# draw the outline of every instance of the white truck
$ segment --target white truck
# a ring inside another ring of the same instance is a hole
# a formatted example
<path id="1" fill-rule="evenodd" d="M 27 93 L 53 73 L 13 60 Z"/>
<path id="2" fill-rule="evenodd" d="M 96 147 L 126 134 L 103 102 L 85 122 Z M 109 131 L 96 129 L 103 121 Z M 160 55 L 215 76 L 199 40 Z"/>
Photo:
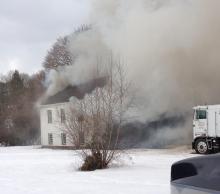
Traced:
<path id="1" fill-rule="evenodd" d="M 214 151 L 219 151 L 220 149 L 220 105 L 208 105 L 204 106 L 197 106 L 192 109 L 194 109 L 193 130 L 193 137 L 192 148 L 196 150 L 197 153 L 202 154 L 206 154 L 210 153 Z"/>

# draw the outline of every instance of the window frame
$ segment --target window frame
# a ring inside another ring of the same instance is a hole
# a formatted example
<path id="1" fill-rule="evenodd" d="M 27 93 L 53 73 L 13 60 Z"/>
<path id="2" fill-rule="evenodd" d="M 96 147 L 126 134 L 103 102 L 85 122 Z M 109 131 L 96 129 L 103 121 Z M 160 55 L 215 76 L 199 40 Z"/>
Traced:
<path id="1" fill-rule="evenodd" d="M 48 133 L 48 145 L 53 145 L 53 134 L 52 133 Z"/>
<path id="2" fill-rule="evenodd" d="M 63 145 L 67 145 L 67 138 L 65 133 L 61 133 L 61 144 Z"/>
<path id="3" fill-rule="evenodd" d="M 47 122 L 48 124 L 52 124 L 53 118 L 52 114 L 52 110 L 47 110 Z"/>
<path id="4" fill-rule="evenodd" d="M 196 119 L 199 120 L 207 119 L 207 111 L 205 110 L 199 109 L 197 110 L 196 111 Z M 203 114 L 201 114 L 202 112 Z M 205 113 L 206 114 L 204 114 L 204 113 Z"/>
<path id="5" fill-rule="evenodd" d="M 61 123 L 65 123 L 66 119 L 65 109 L 63 108 L 61 108 L 60 111 L 60 118 L 61 116 L 60 120 L 61 118 Z"/>

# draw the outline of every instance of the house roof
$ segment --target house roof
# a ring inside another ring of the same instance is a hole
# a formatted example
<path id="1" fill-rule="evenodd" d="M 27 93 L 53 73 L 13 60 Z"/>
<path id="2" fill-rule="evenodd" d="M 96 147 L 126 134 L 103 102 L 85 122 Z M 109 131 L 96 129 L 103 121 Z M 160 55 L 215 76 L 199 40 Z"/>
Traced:
<path id="1" fill-rule="evenodd" d="M 106 77 L 102 77 L 100 78 L 94 79 L 82 84 L 77 85 L 73 86 L 68 86 L 63 90 L 59 92 L 54 95 L 49 97 L 41 103 L 43 104 L 41 105 L 54 104 L 68 102 L 69 102 L 70 97 L 74 96 L 75 97 L 79 99 L 81 99 L 86 95 L 84 94 L 91 93 L 95 88 L 99 87 L 103 87 L 106 83 Z"/>

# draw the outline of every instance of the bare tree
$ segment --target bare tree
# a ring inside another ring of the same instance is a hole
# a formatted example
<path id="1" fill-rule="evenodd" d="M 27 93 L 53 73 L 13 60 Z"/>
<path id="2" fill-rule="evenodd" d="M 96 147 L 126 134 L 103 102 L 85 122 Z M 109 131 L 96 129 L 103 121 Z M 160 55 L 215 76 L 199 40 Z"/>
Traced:
<path id="1" fill-rule="evenodd" d="M 43 67 L 47 70 L 53 69 L 57 70 L 56 69 L 61 66 L 65 66 L 72 65 L 76 57 L 75 53 L 71 53 L 68 48 L 69 44 L 69 38 L 72 36 L 76 36 L 81 33 L 85 32 L 91 29 L 91 25 L 81 25 L 81 26 L 77 28 L 74 32 L 69 35 L 63 37 L 59 37 L 49 50 L 45 58 L 43 63 Z"/>
<path id="2" fill-rule="evenodd" d="M 83 99 L 78 99 L 74 98 L 70 109 L 68 112 L 66 121 L 64 125 L 64 129 L 74 145 L 81 148 L 80 152 L 84 159 L 84 163 L 81 168 L 81 170 L 90 170 L 106 168 L 109 164 L 122 150 L 118 150 L 119 137 L 122 126 L 126 119 L 126 114 L 131 106 L 133 98 L 131 91 L 131 83 L 127 80 L 126 73 L 121 63 L 114 61 L 111 56 L 106 66 L 98 64 L 94 73 L 94 79 L 98 78 L 104 75 L 106 79 L 104 87 L 97 87 L 90 93 L 85 95 Z"/>
<path id="3" fill-rule="evenodd" d="M 65 113 L 65 117 L 59 110 L 58 113 L 58 118 L 61 118 L 61 128 L 60 125 L 60 121 L 56 122 L 58 123 L 58 128 L 62 130 L 64 133 L 68 135 L 68 141 L 75 147 L 73 148 L 79 149 L 85 147 L 85 141 L 84 137 L 88 135 L 88 120 L 87 122 L 88 117 L 85 113 L 85 106 L 84 101 L 79 100 L 75 99 L 74 101 L 72 98 L 70 105 Z"/>
<path id="4" fill-rule="evenodd" d="M 52 47 L 48 52 L 43 63 L 43 67 L 48 70 L 51 69 L 57 69 L 58 66 L 72 65 L 72 60 L 69 52 L 67 48 L 68 41 L 68 37 L 63 37 L 65 38 L 59 37 L 61 38 L 58 38 L 54 45 Z"/>

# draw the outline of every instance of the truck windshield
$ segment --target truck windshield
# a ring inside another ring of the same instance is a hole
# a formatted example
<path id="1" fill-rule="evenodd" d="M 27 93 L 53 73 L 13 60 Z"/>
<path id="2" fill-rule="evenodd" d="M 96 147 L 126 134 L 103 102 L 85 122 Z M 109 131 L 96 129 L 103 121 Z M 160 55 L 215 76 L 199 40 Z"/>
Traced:
<path id="1" fill-rule="evenodd" d="M 196 110 L 196 119 L 206 119 L 206 110 Z"/>

